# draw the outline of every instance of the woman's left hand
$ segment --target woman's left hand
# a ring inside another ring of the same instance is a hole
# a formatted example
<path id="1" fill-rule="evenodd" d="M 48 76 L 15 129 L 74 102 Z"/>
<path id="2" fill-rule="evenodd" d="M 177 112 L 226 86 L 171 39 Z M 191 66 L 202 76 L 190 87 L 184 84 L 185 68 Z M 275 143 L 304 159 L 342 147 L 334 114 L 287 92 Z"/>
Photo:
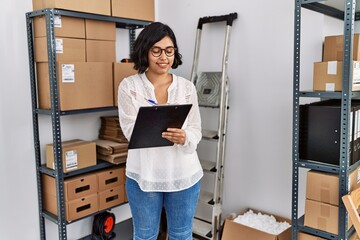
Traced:
<path id="1" fill-rule="evenodd" d="M 176 144 L 179 144 L 184 145 L 185 143 L 186 137 L 186 133 L 183 129 L 173 128 L 167 128 L 167 131 L 162 133 L 162 137 Z"/>

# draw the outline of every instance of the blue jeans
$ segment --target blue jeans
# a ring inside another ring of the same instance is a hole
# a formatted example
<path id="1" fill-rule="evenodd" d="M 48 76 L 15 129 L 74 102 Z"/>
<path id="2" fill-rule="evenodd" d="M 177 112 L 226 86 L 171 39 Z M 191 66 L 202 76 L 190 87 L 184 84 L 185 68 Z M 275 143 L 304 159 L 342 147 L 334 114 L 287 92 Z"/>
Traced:
<path id="1" fill-rule="evenodd" d="M 168 229 L 167 229 L 169 240 L 192 240 L 192 225 L 196 207 L 200 192 L 200 181 L 191 187 L 182 191 L 170 192 L 145 192 L 140 189 L 136 181 L 126 177 L 126 191 L 133 219 L 134 240 L 156 240 L 159 232 L 160 218 L 162 209 L 164 206 L 166 213 L 167 225 Z"/>

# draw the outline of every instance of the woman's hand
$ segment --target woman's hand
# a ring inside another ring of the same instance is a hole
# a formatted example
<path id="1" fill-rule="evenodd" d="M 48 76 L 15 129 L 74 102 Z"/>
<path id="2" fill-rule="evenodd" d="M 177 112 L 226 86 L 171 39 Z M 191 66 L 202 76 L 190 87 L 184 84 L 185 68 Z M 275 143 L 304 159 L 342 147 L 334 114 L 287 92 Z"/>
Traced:
<path id="1" fill-rule="evenodd" d="M 186 134 L 184 130 L 183 129 L 173 128 L 167 128 L 167 131 L 162 133 L 162 137 L 176 144 L 179 144 L 184 145 L 185 143 L 186 138 Z"/>

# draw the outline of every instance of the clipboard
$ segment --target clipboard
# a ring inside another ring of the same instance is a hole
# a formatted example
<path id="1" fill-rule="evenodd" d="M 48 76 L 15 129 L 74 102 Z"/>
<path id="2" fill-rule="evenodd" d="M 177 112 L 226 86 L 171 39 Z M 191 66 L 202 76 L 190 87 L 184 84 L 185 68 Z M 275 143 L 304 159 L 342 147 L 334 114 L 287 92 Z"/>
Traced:
<path id="1" fill-rule="evenodd" d="M 166 131 L 167 128 L 181 128 L 193 104 L 182 104 L 180 105 L 166 105 L 146 106 L 140 107 L 137 116 L 132 134 L 129 142 L 128 149 L 147 148 L 153 147 L 170 146 L 174 145 L 174 143 L 162 137 L 162 132 Z"/>

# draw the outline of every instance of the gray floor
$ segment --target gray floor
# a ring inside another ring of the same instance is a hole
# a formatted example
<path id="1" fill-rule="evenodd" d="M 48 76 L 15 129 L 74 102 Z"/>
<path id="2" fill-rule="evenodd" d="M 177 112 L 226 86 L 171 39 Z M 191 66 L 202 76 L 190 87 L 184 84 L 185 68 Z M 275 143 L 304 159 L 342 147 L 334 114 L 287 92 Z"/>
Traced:
<path id="1" fill-rule="evenodd" d="M 133 228 L 132 223 L 132 219 L 130 219 L 123 222 L 117 223 L 115 226 L 114 231 L 116 234 L 115 238 L 111 239 L 114 240 L 132 240 L 132 235 Z M 92 238 L 91 236 L 88 236 L 86 237 L 79 240 L 92 240 Z"/>

